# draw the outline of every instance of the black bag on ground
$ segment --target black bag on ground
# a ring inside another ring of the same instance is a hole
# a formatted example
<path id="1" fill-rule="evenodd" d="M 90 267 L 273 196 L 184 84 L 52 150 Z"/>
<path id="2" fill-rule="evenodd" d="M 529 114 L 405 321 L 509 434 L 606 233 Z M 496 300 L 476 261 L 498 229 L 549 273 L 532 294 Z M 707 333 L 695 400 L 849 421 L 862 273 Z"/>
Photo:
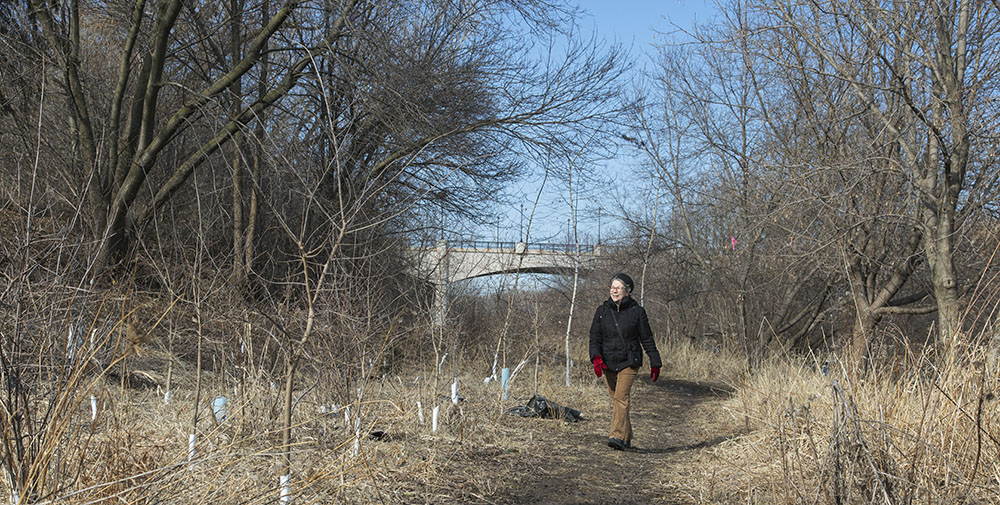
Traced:
<path id="1" fill-rule="evenodd" d="M 548 400 L 543 396 L 536 394 L 530 398 L 525 406 L 519 406 L 509 410 L 508 414 L 524 417 L 539 417 L 545 419 L 557 419 L 561 418 L 568 422 L 576 422 L 582 419 L 580 411 L 567 407 L 561 406 L 554 402 Z"/>

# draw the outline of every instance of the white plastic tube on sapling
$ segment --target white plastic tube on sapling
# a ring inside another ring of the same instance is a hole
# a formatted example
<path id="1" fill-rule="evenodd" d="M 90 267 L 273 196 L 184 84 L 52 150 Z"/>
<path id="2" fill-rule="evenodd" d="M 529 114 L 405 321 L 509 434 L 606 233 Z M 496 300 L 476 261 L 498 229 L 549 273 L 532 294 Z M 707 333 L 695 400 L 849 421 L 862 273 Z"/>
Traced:
<path id="1" fill-rule="evenodd" d="M 290 474 L 286 474 L 279 477 L 279 484 L 280 488 L 279 495 L 279 503 L 286 505 L 290 503 L 291 496 L 290 483 Z"/>
<path id="2" fill-rule="evenodd" d="M 438 428 L 439 410 L 439 406 L 435 406 L 432 411 L 432 433 L 436 432 Z"/>
<path id="3" fill-rule="evenodd" d="M 498 360 L 498 354 L 495 354 L 490 376 L 484 378 L 484 384 L 488 384 L 491 380 L 496 380 L 496 376 Z"/>
<path id="4" fill-rule="evenodd" d="M 80 335 L 80 329 L 70 325 L 68 332 L 66 355 L 68 361 L 73 361 L 76 356 L 77 351 L 82 347 L 83 339 Z"/>
<path id="5" fill-rule="evenodd" d="M 226 397 L 222 396 L 218 396 L 213 400 L 211 404 L 213 413 L 218 424 L 222 424 L 225 423 L 227 416 L 227 401 Z"/>
<path id="6" fill-rule="evenodd" d="M 501 371 L 501 385 L 502 395 L 503 399 L 509 399 L 509 394 L 510 368 L 504 367 Z"/>

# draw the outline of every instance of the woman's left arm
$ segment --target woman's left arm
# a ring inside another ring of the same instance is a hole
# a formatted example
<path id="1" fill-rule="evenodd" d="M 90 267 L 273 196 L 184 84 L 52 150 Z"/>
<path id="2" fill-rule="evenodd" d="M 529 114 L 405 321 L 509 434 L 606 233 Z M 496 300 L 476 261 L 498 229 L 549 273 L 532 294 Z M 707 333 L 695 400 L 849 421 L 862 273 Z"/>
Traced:
<path id="1" fill-rule="evenodd" d="M 658 368 L 662 366 L 660 355 L 656 347 L 652 332 L 645 309 L 639 306 L 639 319 L 638 323 L 639 337 L 640 342 L 644 350 L 649 357 L 650 361 L 650 366 Z"/>

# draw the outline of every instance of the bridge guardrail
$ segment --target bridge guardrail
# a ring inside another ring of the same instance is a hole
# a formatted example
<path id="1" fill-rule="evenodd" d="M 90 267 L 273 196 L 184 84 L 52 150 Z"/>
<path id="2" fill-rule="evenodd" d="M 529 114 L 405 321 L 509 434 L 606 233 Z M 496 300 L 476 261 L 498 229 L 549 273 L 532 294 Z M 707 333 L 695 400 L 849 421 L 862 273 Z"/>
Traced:
<path id="1" fill-rule="evenodd" d="M 448 241 L 447 247 L 453 249 L 466 249 L 492 251 L 515 251 L 522 246 L 527 251 L 573 253 L 576 252 L 578 247 L 580 252 L 585 253 L 593 253 L 596 246 L 588 244 L 570 244 L 527 242 L 470 240 L 467 241 Z"/>

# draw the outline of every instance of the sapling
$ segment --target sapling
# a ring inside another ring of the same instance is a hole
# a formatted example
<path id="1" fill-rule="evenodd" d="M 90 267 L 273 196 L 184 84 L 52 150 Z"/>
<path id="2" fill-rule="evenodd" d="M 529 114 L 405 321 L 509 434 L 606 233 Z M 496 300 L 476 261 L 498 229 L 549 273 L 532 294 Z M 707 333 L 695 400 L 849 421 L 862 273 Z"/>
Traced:
<path id="1" fill-rule="evenodd" d="M 526 365 L 528 361 L 527 359 L 523 359 L 514 369 L 511 373 L 508 383 L 508 388 L 510 383 L 512 383 L 519 372 Z"/>
<path id="2" fill-rule="evenodd" d="M 581 254 L 577 229 L 576 210 L 573 204 L 572 163 L 569 168 L 569 197 L 570 213 L 572 220 L 572 230 L 575 249 L 576 261 L 574 261 L 572 295 L 571 293 L 569 311 L 567 317 L 565 339 L 565 355 L 566 359 L 565 378 L 565 384 L 567 387 L 571 386 L 571 374 L 572 364 L 570 348 L 570 339 L 577 295 L 577 289 L 579 280 L 580 260 Z"/>
<path id="3" fill-rule="evenodd" d="M 356 417 L 354 421 L 354 438 L 352 450 L 352 455 L 357 456 L 360 451 L 360 417 Z"/>

